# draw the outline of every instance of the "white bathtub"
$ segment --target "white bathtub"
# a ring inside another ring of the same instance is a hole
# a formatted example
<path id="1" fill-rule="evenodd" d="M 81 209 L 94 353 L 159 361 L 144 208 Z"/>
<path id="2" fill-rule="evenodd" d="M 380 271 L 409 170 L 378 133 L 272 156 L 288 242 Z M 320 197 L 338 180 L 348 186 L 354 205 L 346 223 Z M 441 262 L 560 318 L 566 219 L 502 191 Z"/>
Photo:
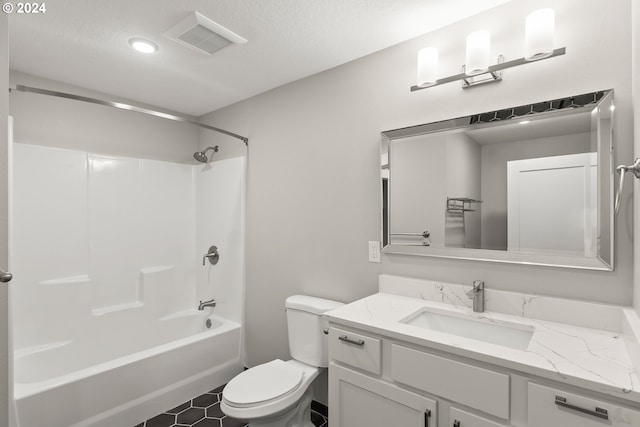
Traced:
<path id="1" fill-rule="evenodd" d="M 80 340 L 64 341 L 23 349 L 16 352 L 14 365 L 15 395 L 19 427 L 131 427 L 144 420 L 225 383 L 242 370 L 241 355 L 241 328 L 239 324 L 214 316 L 207 316 L 206 311 L 190 310 L 166 317 L 149 324 L 148 330 L 137 328 L 106 328 L 100 333 L 95 333 Z M 208 329 L 205 324 L 208 318 L 213 325 Z"/>

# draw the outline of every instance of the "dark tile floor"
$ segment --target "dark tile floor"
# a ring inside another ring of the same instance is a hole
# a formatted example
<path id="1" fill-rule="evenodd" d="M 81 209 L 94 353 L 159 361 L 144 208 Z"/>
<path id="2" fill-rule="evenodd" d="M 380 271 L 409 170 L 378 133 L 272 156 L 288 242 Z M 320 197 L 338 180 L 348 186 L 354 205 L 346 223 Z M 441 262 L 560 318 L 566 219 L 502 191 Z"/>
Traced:
<path id="1" fill-rule="evenodd" d="M 227 416 L 220 410 L 220 402 L 222 391 L 225 386 L 221 386 L 165 412 L 135 426 L 136 427 L 244 427 L 245 423 Z M 326 410 L 313 402 L 311 414 L 311 419 L 315 427 L 328 427 L 328 422 L 326 416 Z"/>

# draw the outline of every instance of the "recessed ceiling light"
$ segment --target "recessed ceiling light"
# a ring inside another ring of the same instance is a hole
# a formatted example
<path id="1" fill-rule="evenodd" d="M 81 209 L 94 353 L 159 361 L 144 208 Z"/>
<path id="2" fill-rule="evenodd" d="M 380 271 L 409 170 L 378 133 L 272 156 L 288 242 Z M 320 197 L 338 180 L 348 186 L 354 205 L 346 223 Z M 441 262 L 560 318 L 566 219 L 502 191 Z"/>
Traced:
<path id="1" fill-rule="evenodd" d="M 528 120 L 522 120 L 524 121 L 520 121 L 519 124 L 524 124 L 522 125 L 527 124 L 531 122 Z"/>
<path id="2" fill-rule="evenodd" d="M 136 50 L 143 53 L 155 53 L 158 49 L 158 45 L 148 40 L 140 38 L 129 38 L 129 44 Z"/>

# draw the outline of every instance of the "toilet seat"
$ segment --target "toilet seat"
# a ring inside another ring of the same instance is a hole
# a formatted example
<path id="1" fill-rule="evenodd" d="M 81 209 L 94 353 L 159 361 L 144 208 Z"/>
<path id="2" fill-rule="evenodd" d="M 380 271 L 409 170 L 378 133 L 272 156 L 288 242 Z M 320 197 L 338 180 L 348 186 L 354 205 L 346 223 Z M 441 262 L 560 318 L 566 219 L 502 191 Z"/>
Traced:
<path id="1" fill-rule="evenodd" d="M 279 359 L 274 360 L 245 371 L 234 378 L 226 385 L 223 393 L 227 404 L 238 408 L 249 407 L 257 405 L 262 405 L 284 397 L 296 391 L 300 386 L 303 380 L 303 371 L 294 365 L 283 361 Z"/>
<path id="2" fill-rule="evenodd" d="M 246 370 L 231 380 L 223 390 L 220 405 L 223 412 L 229 416 L 241 420 L 253 420 L 265 417 L 279 417 L 288 410 L 295 410 L 297 404 L 305 393 L 310 393 L 309 386 L 320 372 L 320 368 L 310 366 L 292 359 L 287 361 L 275 360 Z M 288 384 L 279 377 L 275 380 L 260 380 L 261 372 L 256 376 L 250 372 L 258 370 L 286 373 L 283 375 L 291 375 L 294 379 L 289 378 Z M 254 397 L 242 397 L 244 393 L 251 393 Z M 254 393 L 253 388 L 260 388 L 261 392 Z M 269 399 L 259 402 L 249 402 L 261 399 Z M 241 382 L 236 381 L 242 377 Z"/>

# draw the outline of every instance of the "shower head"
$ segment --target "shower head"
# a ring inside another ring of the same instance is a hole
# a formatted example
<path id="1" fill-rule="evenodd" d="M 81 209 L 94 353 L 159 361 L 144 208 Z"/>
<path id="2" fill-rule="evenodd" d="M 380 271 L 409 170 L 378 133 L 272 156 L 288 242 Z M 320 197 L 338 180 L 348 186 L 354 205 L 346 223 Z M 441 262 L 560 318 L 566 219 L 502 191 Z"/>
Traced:
<path id="1" fill-rule="evenodd" d="M 204 163 L 208 163 L 209 161 L 206 154 L 207 151 L 212 150 L 215 152 L 218 152 L 218 147 L 217 145 L 213 147 L 207 147 L 205 150 L 194 153 L 194 158 L 198 161 Z"/>
<path id="2" fill-rule="evenodd" d="M 194 158 L 198 161 L 203 163 L 207 163 L 208 161 L 208 159 L 206 155 L 202 152 L 198 152 L 194 153 Z"/>

